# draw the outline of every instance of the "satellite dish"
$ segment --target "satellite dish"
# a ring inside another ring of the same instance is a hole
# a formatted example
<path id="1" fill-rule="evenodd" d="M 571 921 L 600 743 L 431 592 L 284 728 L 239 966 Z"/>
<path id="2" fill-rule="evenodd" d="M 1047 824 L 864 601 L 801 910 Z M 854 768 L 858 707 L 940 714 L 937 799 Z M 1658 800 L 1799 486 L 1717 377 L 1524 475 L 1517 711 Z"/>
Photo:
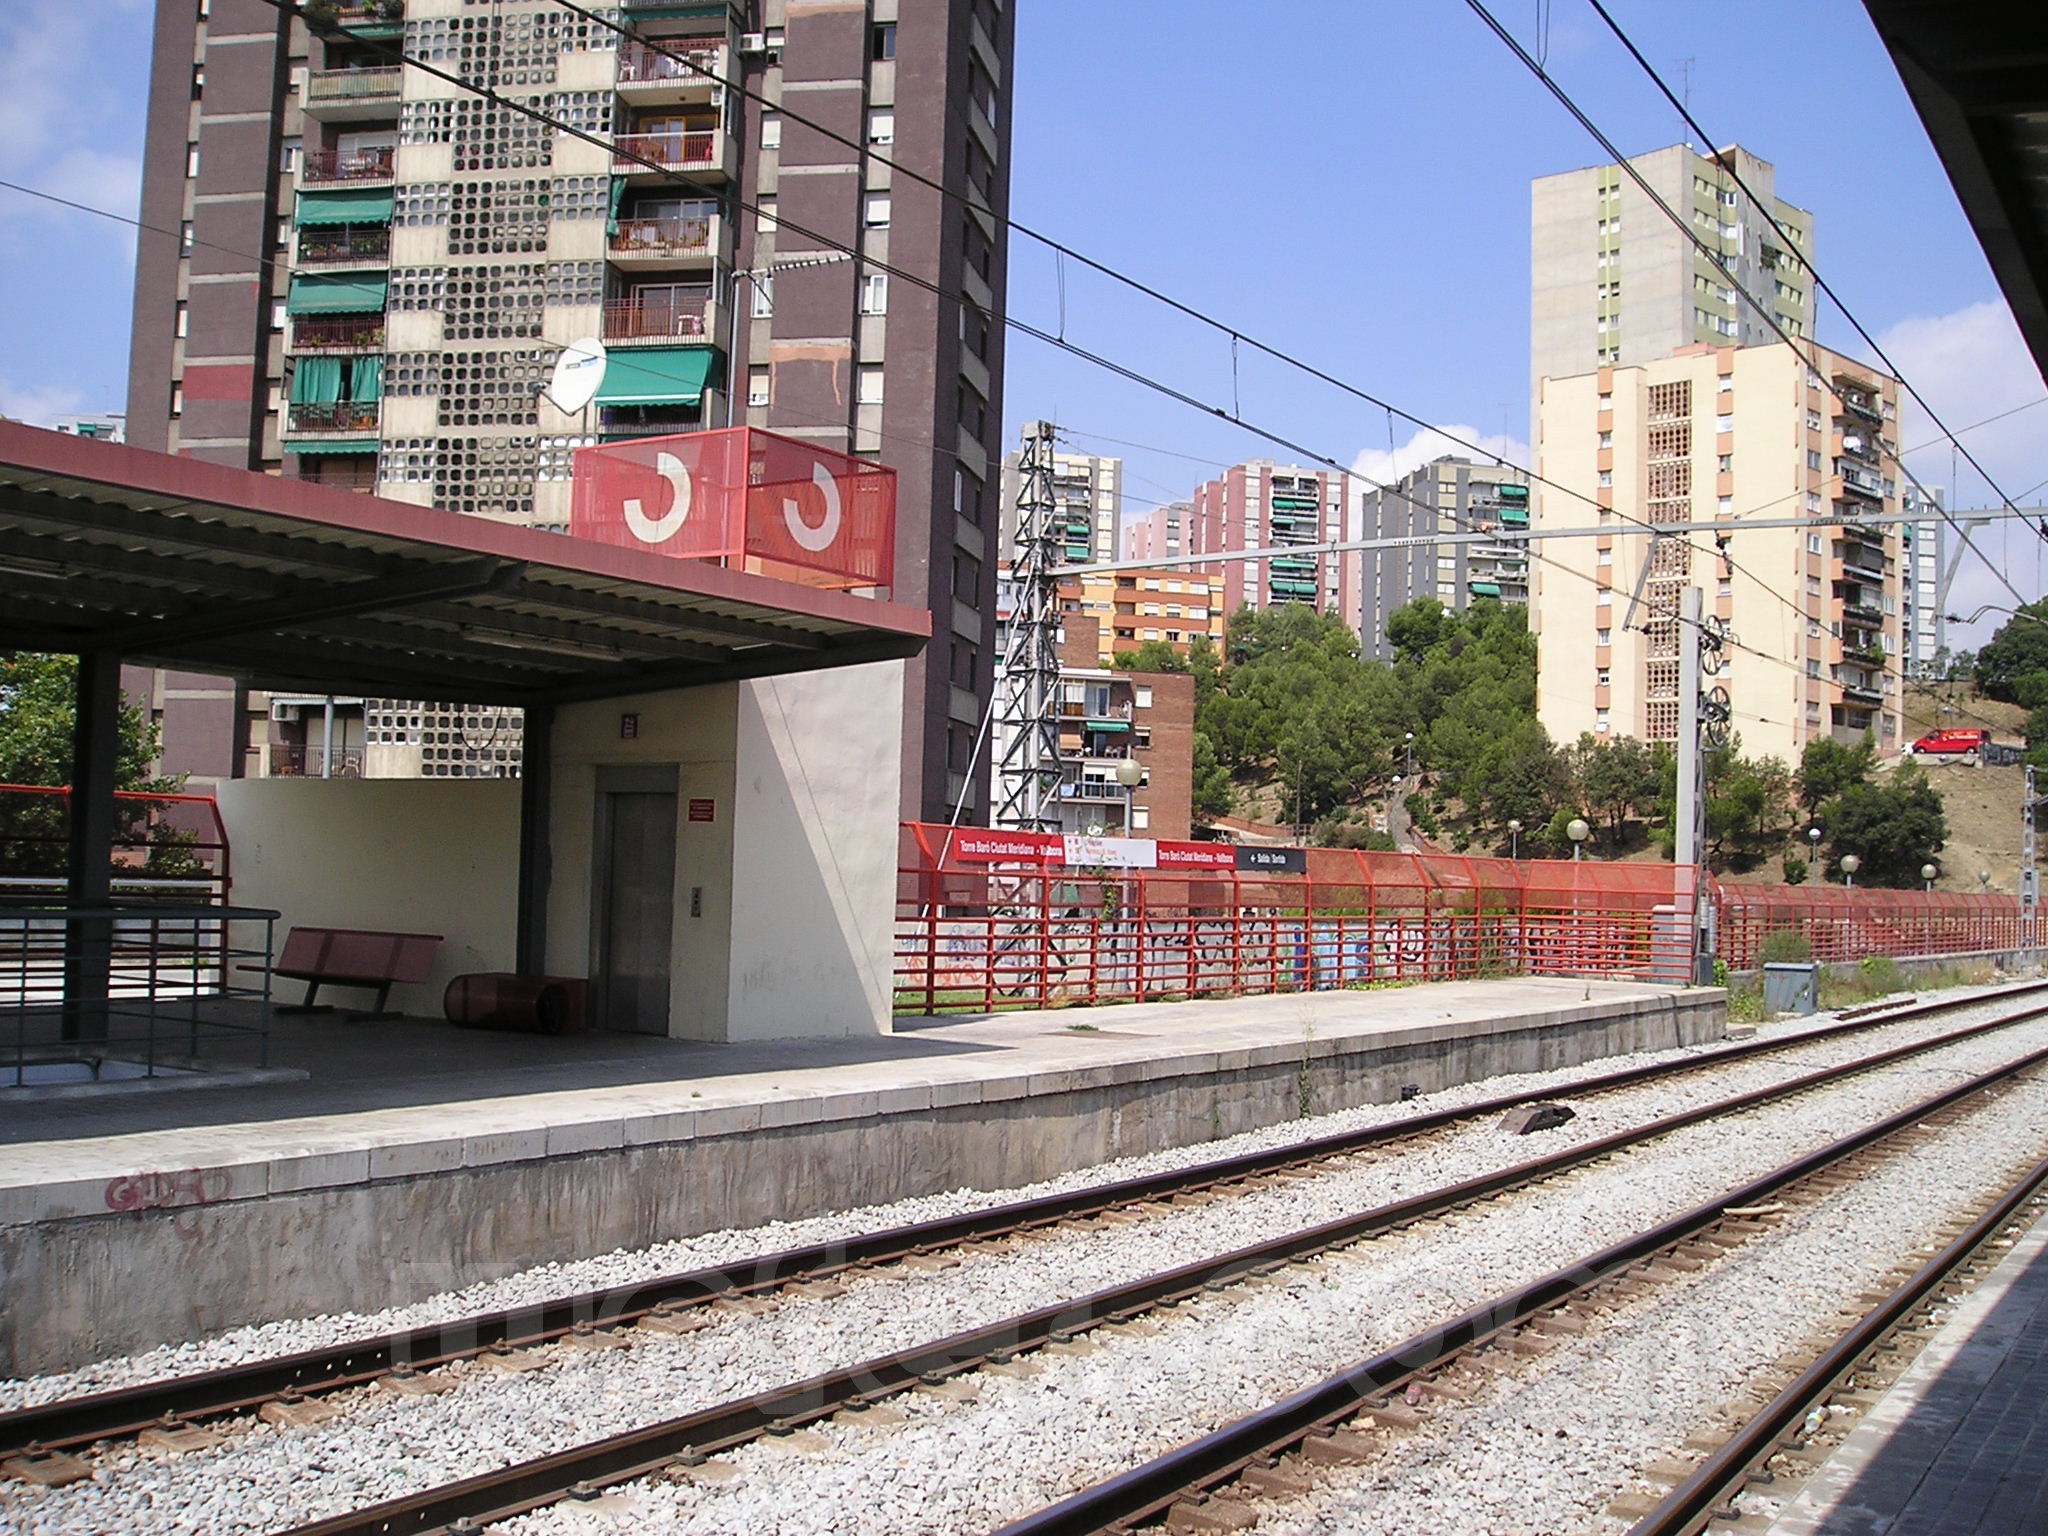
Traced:
<path id="1" fill-rule="evenodd" d="M 553 404 L 565 414 L 575 414 L 586 408 L 593 400 L 605 375 L 608 360 L 605 345 L 597 338 L 584 338 L 568 343 L 557 359 L 547 393 Z"/>

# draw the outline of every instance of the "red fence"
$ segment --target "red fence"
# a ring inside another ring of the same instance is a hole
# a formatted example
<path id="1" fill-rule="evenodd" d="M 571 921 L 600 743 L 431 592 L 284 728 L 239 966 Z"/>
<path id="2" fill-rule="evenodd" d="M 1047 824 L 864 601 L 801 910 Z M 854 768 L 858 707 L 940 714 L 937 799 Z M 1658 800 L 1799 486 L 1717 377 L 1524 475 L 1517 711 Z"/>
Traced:
<path id="1" fill-rule="evenodd" d="M 1715 889 L 1718 918 L 1717 952 L 1731 970 L 1756 969 L 1765 938 L 1778 931 L 1795 931 L 1807 938 L 1814 960 L 1830 963 L 1854 961 L 1871 955 L 1905 956 L 2006 951 L 2030 946 L 2022 906 L 2016 897 L 1994 894 L 1966 894 L 1820 885 L 1780 886 L 1717 885 Z"/>
<path id="2" fill-rule="evenodd" d="M 225 904 L 231 879 L 228 837 L 212 796 L 117 792 L 112 871 L 115 898 Z M 71 806 L 69 788 L 0 784 L 0 891 L 18 897 L 64 897 Z"/>
<path id="3" fill-rule="evenodd" d="M 911 823 L 902 827 L 895 944 L 896 1009 L 912 1013 L 1326 989 L 1385 981 L 1448 980 L 1514 974 L 1633 977 L 1683 985 L 1691 970 L 1686 915 L 1694 872 L 1687 866 L 1387 854 L 1345 850 L 1239 850 L 1223 845 L 1068 839 Z M 1785 928 L 1805 933 L 1816 959 L 2009 950 L 2023 945 L 2020 906 L 2014 898 L 1817 887 L 1712 886 L 1721 956 L 1732 970 L 1753 969 L 1764 935 Z M 1237 868 L 1263 857 L 1292 869 Z M 1152 861 L 1149 867 L 1115 867 L 1133 857 Z"/>

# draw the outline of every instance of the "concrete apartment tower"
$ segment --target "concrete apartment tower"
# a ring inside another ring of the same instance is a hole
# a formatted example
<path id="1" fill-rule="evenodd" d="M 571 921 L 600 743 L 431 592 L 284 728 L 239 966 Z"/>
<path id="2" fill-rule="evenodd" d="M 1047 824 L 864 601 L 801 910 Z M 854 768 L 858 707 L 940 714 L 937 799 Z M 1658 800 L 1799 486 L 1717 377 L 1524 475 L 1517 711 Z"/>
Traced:
<path id="1" fill-rule="evenodd" d="M 1339 542 L 1351 536 L 1356 523 L 1351 477 L 1340 472 L 1257 460 L 1229 467 L 1221 476 L 1198 487 L 1187 519 L 1186 554 L 1218 556 L 1246 549 Z M 1359 555 L 1326 553 L 1276 556 L 1256 563 L 1215 559 L 1202 567 L 1222 578 L 1225 615 L 1247 606 L 1260 610 L 1281 603 L 1306 603 L 1355 623 L 1359 607 Z"/>
<path id="2" fill-rule="evenodd" d="M 1627 162 L 1726 264 L 1744 290 L 1772 307 L 1768 319 L 1742 298 L 1616 163 L 1539 178 L 1531 184 L 1531 400 L 1541 379 L 1587 374 L 1600 367 L 1645 364 L 1691 344 L 1750 346 L 1775 342 L 1771 319 L 1795 340 L 1814 336 L 1815 299 L 1809 270 L 1813 233 L 1811 214 L 1776 197 L 1774 167 L 1737 146 L 1705 155 L 1677 144 Z M 1790 249 L 1737 186 L 1736 176 L 1762 199 L 1790 238 Z"/>
<path id="3" fill-rule="evenodd" d="M 1122 558 L 1126 560 L 1147 560 L 1178 556 L 1187 552 L 1193 514 L 1193 502 L 1184 500 L 1157 505 L 1128 520 L 1122 532 Z"/>
<path id="4" fill-rule="evenodd" d="M 1904 567 L 1897 527 L 1871 520 L 1902 508 L 1888 458 L 1897 448 L 1897 384 L 1889 377 L 1814 345 L 1684 348 L 1672 357 L 1543 380 L 1538 401 L 1538 467 L 1535 529 L 1604 526 L 1605 536 L 1550 541 L 1532 575 L 1532 621 L 1539 640 L 1539 716 L 1555 741 L 1571 742 L 1583 734 L 1675 740 L 1679 705 L 1678 592 L 1689 584 L 1703 590 L 1706 613 L 1723 621 L 1734 636 L 1710 685 L 1727 688 L 1745 755 L 1776 755 L 1791 763 L 1818 736 L 1853 742 L 1869 734 L 1883 752 L 1899 750 Z M 1745 517 L 1820 516 L 1829 527 L 1746 528 Z M 1655 539 L 1642 524 L 1716 523 L 1714 531 Z"/>
<path id="5" fill-rule="evenodd" d="M 989 695 L 1000 430 L 1009 127 L 1011 0 L 632 0 L 601 11 L 631 37 L 546 0 L 344 0 L 324 37 L 262 0 L 158 0 L 143 195 L 143 231 L 138 256 L 128 429 L 131 442 L 525 525 L 566 528 L 571 450 L 588 444 L 744 423 L 885 461 L 898 472 L 896 600 L 930 607 L 934 639 L 905 669 L 902 709 L 906 815 L 943 819 L 964 790 L 970 812 L 986 804 L 986 781 L 970 783 L 973 735 Z M 268 761 L 269 716 L 216 679 L 158 680 L 170 767 L 227 777 Z M 456 712 L 368 700 L 362 722 L 390 771 L 462 776 L 511 770 L 494 711 Z M 604 337 L 614 360 L 595 406 L 570 417 L 536 394 L 563 344 L 587 334 Z M 394 49 L 596 136 L 595 145 L 396 60 Z M 893 170 L 885 160 L 933 179 L 943 193 Z M 939 291 L 877 270 L 885 262 Z"/>
<path id="6" fill-rule="evenodd" d="M 1111 562 L 1117 559 L 1122 502 L 1122 462 L 1120 458 L 1055 451 L 1051 479 L 1056 524 L 1062 534 L 1061 555 L 1065 563 Z M 1014 561 L 1019 520 L 1017 502 L 1022 486 L 1021 451 L 1015 449 L 1002 460 L 998 546 L 994 556 L 1003 564 Z"/>
<path id="7" fill-rule="evenodd" d="M 1476 597 L 1526 605 L 1529 595 L 1529 548 L 1526 543 L 1486 541 L 1451 544 L 1418 544 L 1404 548 L 1362 551 L 1358 625 L 1365 658 L 1386 661 L 1394 656 L 1384 634 L 1391 613 L 1420 597 L 1434 597 L 1447 609 L 1462 610 Z M 1391 486 L 1370 488 L 1363 495 L 1361 538 L 1414 537 L 1527 530 L 1530 523 L 1529 487 L 1523 471 L 1448 455 L 1407 473 Z"/>

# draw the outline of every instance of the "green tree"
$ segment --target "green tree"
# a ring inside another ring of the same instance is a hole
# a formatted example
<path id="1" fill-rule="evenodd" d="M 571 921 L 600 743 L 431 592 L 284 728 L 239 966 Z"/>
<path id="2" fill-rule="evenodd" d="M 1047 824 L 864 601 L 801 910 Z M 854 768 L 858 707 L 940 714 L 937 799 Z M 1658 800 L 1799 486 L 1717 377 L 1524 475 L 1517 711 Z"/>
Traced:
<path id="1" fill-rule="evenodd" d="M 1197 817 L 1210 818 L 1232 814 L 1236 804 L 1230 775 L 1218 760 L 1214 747 L 1207 736 L 1198 732 L 1193 738 L 1192 761 L 1192 810 Z"/>
<path id="2" fill-rule="evenodd" d="M 1853 784 L 1827 808 L 1825 822 L 1828 871 L 1832 878 L 1841 879 L 1841 857 L 1852 852 L 1860 859 L 1857 882 L 1896 888 L 1916 888 L 1921 884 L 1920 868 L 1940 852 L 1947 832 L 1942 800 L 1923 771 L 1909 764 L 1901 767 L 1887 784 Z"/>
<path id="3" fill-rule="evenodd" d="M 1803 751 L 1798 776 L 1798 798 L 1800 806 L 1812 814 L 1852 788 L 1867 783 L 1875 766 L 1875 747 L 1868 736 L 1852 747 L 1823 735 L 1811 741 Z"/>
<path id="4" fill-rule="evenodd" d="M 1385 630 L 1386 638 L 1400 660 L 1418 661 L 1439 645 L 1459 623 L 1436 598 L 1422 597 L 1400 607 L 1389 616 Z"/>
<path id="5" fill-rule="evenodd" d="M 1625 824 L 1645 808 L 1657 805 L 1663 786 L 1662 763 L 1642 741 L 1626 736 L 1598 739 L 1587 732 L 1572 753 L 1574 774 L 1580 798 L 1597 823 L 1604 823 L 1609 852 L 1620 852 Z"/>
<path id="6" fill-rule="evenodd" d="M 1973 675 L 1982 694 L 2006 702 L 2020 703 L 2020 680 L 2031 674 L 2048 672 L 2048 597 L 2016 609 L 2012 618 L 1998 629 L 1991 641 L 1975 654 Z"/>
<path id="7" fill-rule="evenodd" d="M 1119 669 L 1139 672 L 1186 673 L 1191 670 L 1188 661 L 1171 643 L 1160 640 L 1146 640 L 1133 650 L 1118 652 L 1112 658 L 1113 666 Z"/>

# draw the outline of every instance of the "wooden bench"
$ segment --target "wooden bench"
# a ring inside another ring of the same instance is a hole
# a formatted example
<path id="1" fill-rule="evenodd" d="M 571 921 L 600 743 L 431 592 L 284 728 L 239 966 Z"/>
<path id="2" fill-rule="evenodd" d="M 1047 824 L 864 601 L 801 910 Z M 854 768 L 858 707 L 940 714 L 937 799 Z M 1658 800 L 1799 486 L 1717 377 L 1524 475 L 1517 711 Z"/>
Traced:
<path id="1" fill-rule="evenodd" d="M 387 1009 L 389 991 L 394 984 L 424 982 L 429 976 L 443 935 L 293 926 L 270 970 L 271 975 L 307 981 L 308 989 L 303 1003 L 277 1007 L 279 1013 L 331 1012 L 330 1006 L 315 1003 L 321 985 L 375 988 L 378 995 L 373 1010 L 349 1014 L 352 1019 L 368 1020 L 398 1017 Z M 250 965 L 241 969 L 262 970 L 266 967 Z"/>

